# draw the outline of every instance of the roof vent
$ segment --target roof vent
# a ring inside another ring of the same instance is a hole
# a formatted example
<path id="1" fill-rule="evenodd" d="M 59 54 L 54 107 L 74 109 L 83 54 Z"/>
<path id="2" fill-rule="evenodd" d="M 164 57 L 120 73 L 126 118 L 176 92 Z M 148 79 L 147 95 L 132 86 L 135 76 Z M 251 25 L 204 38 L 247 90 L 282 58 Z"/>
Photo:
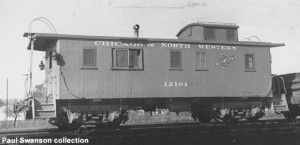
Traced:
<path id="1" fill-rule="evenodd" d="M 196 22 L 200 24 L 214 25 L 219 25 L 232 26 L 238 26 L 234 23 L 228 23 L 216 22 L 212 22 L 202 21 L 198 22 L 200 21 Z"/>
<path id="2" fill-rule="evenodd" d="M 135 36 L 138 38 L 139 38 L 139 30 L 140 26 L 137 24 L 133 26 Z"/>

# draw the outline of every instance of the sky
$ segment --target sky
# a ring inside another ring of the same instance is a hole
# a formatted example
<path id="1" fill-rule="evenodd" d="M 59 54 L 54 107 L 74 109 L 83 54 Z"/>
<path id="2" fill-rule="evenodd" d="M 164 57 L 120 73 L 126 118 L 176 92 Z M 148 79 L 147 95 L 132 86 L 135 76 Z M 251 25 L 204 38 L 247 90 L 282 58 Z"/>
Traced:
<path id="1" fill-rule="evenodd" d="M 8 78 L 8 94 L 9 98 L 16 98 L 20 99 L 24 98 L 24 82 L 29 71 L 30 58 L 30 54 L 27 48 L 29 39 L 22 36 L 24 32 L 27 32 L 30 22 L 38 17 L 44 17 L 50 20 L 59 34 L 72 34 L 102 36 L 114 36 L 133 37 L 133 31 L 132 27 L 136 24 L 140 24 L 140 37 L 147 38 L 161 38 L 176 39 L 176 35 L 180 29 L 188 24 L 198 22 L 215 22 L 234 23 L 239 26 L 239 40 L 241 41 L 252 36 L 256 36 L 261 42 L 285 43 L 285 47 L 279 47 L 271 48 L 272 62 L 272 74 L 279 74 L 300 72 L 300 48 L 298 48 L 300 35 L 300 1 L 296 0 L 188 0 L 25 0 L 0 0 L 0 30 L 1 34 L 0 39 L 0 76 L 0 99 L 6 99 L 6 81 Z M 33 75 L 33 85 L 42 84 L 44 77 L 44 71 L 39 70 L 38 65 L 45 55 L 39 52 L 34 52 Z M 32 24 L 31 32 L 46 33 L 52 33 L 48 26 L 44 23 L 37 21 Z M 252 41 L 259 41 L 253 37 L 252 37 Z"/>

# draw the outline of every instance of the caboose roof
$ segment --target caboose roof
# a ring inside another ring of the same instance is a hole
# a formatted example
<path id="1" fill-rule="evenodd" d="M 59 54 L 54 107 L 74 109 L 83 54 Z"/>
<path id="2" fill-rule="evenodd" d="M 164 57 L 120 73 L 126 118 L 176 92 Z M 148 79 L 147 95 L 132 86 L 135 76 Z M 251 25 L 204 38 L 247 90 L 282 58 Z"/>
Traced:
<path id="1" fill-rule="evenodd" d="M 174 43 L 193 44 L 197 44 L 218 45 L 226 45 L 247 46 L 268 47 L 274 47 L 283 46 L 286 44 L 282 43 L 258 42 L 241 41 L 235 42 L 213 42 L 189 40 L 170 39 L 152 38 L 144 38 L 128 37 L 124 37 L 102 36 L 96 36 L 78 35 L 62 34 L 40 33 L 24 33 L 23 37 L 27 37 L 31 36 L 35 39 L 34 44 L 34 50 L 41 51 L 45 51 L 48 45 L 52 42 L 53 42 L 64 39 L 71 40 L 79 40 L 100 41 L 98 40 L 107 41 L 116 41 L 129 42 L 144 43 L 144 44 L 151 43 Z M 31 42 L 30 40 L 28 47 L 26 48 L 30 51 Z"/>
<path id="2" fill-rule="evenodd" d="M 193 23 L 189 24 L 184 27 L 177 33 L 176 37 L 177 37 L 186 29 L 190 27 L 196 26 L 207 27 L 215 28 L 226 29 L 237 29 L 240 27 L 233 23 L 222 23 L 206 22 L 199 22 L 201 23 L 197 22 L 199 23 Z"/>

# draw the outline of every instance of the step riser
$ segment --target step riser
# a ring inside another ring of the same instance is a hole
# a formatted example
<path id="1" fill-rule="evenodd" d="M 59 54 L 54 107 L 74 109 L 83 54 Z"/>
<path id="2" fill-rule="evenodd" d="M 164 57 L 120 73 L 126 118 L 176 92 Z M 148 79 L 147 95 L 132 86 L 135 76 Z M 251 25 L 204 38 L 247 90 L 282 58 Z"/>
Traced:
<path id="1" fill-rule="evenodd" d="M 284 111 L 289 111 L 288 107 L 285 105 L 274 105 L 274 110 L 278 113 L 280 113 Z"/>
<path id="2" fill-rule="evenodd" d="M 54 116 L 55 116 L 55 111 L 45 111 L 41 112 L 39 111 L 35 111 L 35 117 L 44 118 L 50 118 Z"/>
<path id="3" fill-rule="evenodd" d="M 42 118 L 49 118 L 57 116 L 55 114 L 55 108 L 53 103 L 53 99 L 48 97 L 49 98 L 43 97 L 37 97 L 39 98 L 35 98 L 34 107 L 35 105 L 35 116 L 36 120 L 38 117 L 39 119 Z"/>
<path id="4" fill-rule="evenodd" d="M 44 97 L 40 98 L 35 98 L 35 100 L 36 104 L 49 103 L 53 103 L 53 98 L 47 98 Z"/>
<path id="5" fill-rule="evenodd" d="M 35 105 L 35 110 L 54 110 L 54 105 L 52 104 L 50 105 Z"/>

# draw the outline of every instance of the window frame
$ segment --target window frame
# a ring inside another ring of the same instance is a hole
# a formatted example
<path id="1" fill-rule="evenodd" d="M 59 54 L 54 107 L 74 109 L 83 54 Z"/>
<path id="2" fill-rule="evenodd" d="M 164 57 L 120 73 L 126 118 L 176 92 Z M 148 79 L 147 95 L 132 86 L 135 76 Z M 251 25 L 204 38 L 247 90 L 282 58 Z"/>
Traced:
<path id="1" fill-rule="evenodd" d="M 216 36 L 215 32 L 216 32 L 215 28 L 211 27 L 204 27 L 204 35 L 205 35 L 204 39 L 209 41 L 213 41 L 216 40 Z M 212 37 L 207 37 L 207 36 L 211 36 Z"/>
<path id="2" fill-rule="evenodd" d="M 51 50 L 50 49 L 49 54 L 48 58 L 49 56 L 48 63 L 48 69 L 51 70 L 53 66 L 52 67 L 53 63 L 53 50 Z"/>
<path id="3" fill-rule="evenodd" d="M 98 69 L 97 66 L 97 48 L 95 47 L 82 47 L 82 65 L 81 69 Z M 93 53 L 94 57 L 93 64 L 85 64 L 85 50 L 92 50 L 94 51 L 94 55 Z"/>
<path id="4" fill-rule="evenodd" d="M 144 52 L 142 48 L 112 48 L 112 62 L 111 69 L 114 70 L 144 70 Z M 127 52 L 127 66 L 117 66 L 117 51 L 120 50 L 122 51 L 126 50 Z M 138 67 L 135 67 L 131 68 L 130 65 L 130 50 L 139 50 L 140 55 L 137 57 L 141 57 L 139 58 L 138 59 L 138 63 L 137 61 Z"/>
<path id="5" fill-rule="evenodd" d="M 170 64 L 169 62 L 170 66 L 170 68 L 168 69 L 173 70 L 183 70 L 183 64 L 182 60 L 183 62 L 182 57 L 182 50 L 180 49 L 170 49 L 169 51 L 169 55 L 170 59 L 169 57 Z M 177 67 L 172 66 L 172 52 L 179 52 L 180 54 L 180 65 L 181 66 Z"/>
<path id="6" fill-rule="evenodd" d="M 254 53 L 245 53 L 244 56 L 244 64 L 245 72 L 256 72 L 255 56 Z M 250 55 L 252 57 L 252 61 L 249 61 L 247 58 L 247 55 Z M 250 68 L 249 66 L 250 62 L 252 62 L 252 67 Z"/>
<path id="7" fill-rule="evenodd" d="M 196 67 L 195 65 L 196 69 L 194 70 L 199 71 L 208 71 L 207 60 L 207 51 L 201 50 L 197 50 L 195 51 L 195 55 L 196 65 L 195 63 Z M 197 63 L 201 63 L 203 60 L 205 63 L 205 67 L 198 67 Z M 205 59 L 201 59 L 201 53 L 204 53 L 205 55 Z M 197 54 L 200 53 L 200 59 L 197 58 Z"/>
<path id="8" fill-rule="evenodd" d="M 234 29 L 226 29 L 226 39 L 227 41 L 232 42 L 237 41 L 235 39 L 236 37 L 235 36 L 236 30 Z"/>

